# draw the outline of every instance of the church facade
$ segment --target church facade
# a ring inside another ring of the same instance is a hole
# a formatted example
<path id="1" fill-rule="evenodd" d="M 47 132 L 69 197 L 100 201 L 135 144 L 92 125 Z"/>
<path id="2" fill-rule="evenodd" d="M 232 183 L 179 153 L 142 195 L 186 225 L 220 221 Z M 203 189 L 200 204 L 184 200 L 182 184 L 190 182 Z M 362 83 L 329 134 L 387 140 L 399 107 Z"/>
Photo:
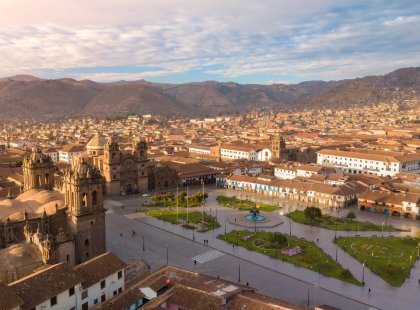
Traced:
<path id="1" fill-rule="evenodd" d="M 131 147 L 122 150 L 116 138 L 112 137 L 106 140 L 98 133 L 88 143 L 86 148 L 87 152 L 87 156 L 91 158 L 93 165 L 99 169 L 104 177 L 105 181 L 105 193 L 108 195 L 116 195 L 147 192 L 148 188 L 148 170 L 147 143 L 143 140 L 139 140 L 134 142 Z"/>
<path id="2" fill-rule="evenodd" d="M 23 170 L 25 191 L 15 199 L 5 199 L 0 202 L 0 248 L 21 244 L 34 244 L 41 253 L 42 261 L 49 264 L 63 262 L 73 265 L 79 264 L 101 254 L 106 252 L 105 227 L 105 210 L 103 202 L 104 188 L 104 178 L 98 168 L 90 164 L 82 157 L 78 158 L 71 167 L 65 173 L 63 181 L 63 193 L 52 189 L 54 177 L 54 166 L 50 157 L 37 149 L 32 154 L 24 159 Z M 16 280 L 12 278 L 3 280 Z"/>

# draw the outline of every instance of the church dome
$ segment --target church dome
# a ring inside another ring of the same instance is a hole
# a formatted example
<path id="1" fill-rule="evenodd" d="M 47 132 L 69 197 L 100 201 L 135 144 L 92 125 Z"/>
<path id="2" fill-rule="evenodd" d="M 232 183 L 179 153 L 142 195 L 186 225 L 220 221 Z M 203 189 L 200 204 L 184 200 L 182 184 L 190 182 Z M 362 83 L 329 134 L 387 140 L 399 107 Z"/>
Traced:
<path id="1" fill-rule="evenodd" d="M 86 144 L 86 148 L 89 150 L 90 149 L 95 150 L 99 150 L 103 149 L 107 141 L 106 140 L 98 131 L 93 138 Z"/>
<path id="2" fill-rule="evenodd" d="M 32 153 L 33 154 L 29 155 L 29 160 L 34 163 L 45 163 L 52 162 L 52 161 L 51 157 L 43 153 L 39 147 L 36 147 Z"/>
<path id="3" fill-rule="evenodd" d="M 101 176 L 100 172 L 97 168 L 92 166 L 88 164 L 84 158 L 83 157 L 78 160 L 78 161 L 75 166 L 71 169 L 71 174 L 76 175 L 80 178 L 88 178 Z"/>

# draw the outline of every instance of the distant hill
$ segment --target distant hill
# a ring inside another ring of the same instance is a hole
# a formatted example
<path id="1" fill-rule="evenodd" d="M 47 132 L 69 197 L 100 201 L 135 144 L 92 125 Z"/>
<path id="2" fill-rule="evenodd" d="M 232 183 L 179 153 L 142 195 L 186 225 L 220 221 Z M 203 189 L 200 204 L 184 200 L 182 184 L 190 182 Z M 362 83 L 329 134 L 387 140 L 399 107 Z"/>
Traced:
<path id="1" fill-rule="evenodd" d="M 156 91 L 145 85 L 133 84 L 115 84 L 106 87 L 99 93 L 84 107 L 83 111 L 85 114 L 103 116 L 121 116 L 129 114 L 180 115 L 184 116 L 193 114 L 193 110 L 188 106 L 165 94 Z"/>
<path id="2" fill-rule="evenodd" d="M 186 115 L 186 116 L 213 115 L 224 113 L 240 112 L 255 108 L 278 109 L 295 109 L 299 110 L 311 108 L 340 108 L 358 105 L 369 105 L 382 102 L 401 102 L 405 99 L 420 98 L 420 68 L 403 68 L 382 76 L 369 76 L 361 78 L 330 82 L 312 81 L 291 85 L 276 84 L 270 85 L 223 83 L 212 81 L 194 83 L 178 84 L 153 83 L 143 80 L 129 82 L 121 81 L 110 83 L 101 83 L 88 80 L 79 81 L 68 79 L 46 80 L 31 76 L 21 75 L 0 79 L 0 118 L 33 118 L 40 119 L 69 116 L 91 115 L 102 116 L 124 116 L 132 113 L 141 114 Z"/>

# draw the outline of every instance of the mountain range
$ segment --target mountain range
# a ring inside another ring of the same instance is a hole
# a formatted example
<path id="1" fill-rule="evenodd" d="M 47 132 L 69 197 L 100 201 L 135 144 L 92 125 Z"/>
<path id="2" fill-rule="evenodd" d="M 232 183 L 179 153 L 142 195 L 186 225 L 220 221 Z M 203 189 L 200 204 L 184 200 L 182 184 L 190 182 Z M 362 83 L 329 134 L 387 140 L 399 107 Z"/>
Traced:
<path id="1" fill-rule="evenodd" d="M 25 75 L 19 75 L 0 79 L 0 119 L 20 118 L 27 119 L 42 119 L 89 115 L 103 117 L 125 116 L 129 114 L 155 114 L 183 116 L 199 116 L 241 112 L 251 109 L 298 110 L 332 108 L 332 109 L 343 108 L 359 105 L 370 105 L 383 102 L 402 102 L 406 99 L 420 99 L 420 67 L 414 68 L 403 68 L 384 75 L 336 81 L 312 81 L 289 85 L 279 84 L 270 85 L 227 83 L 213 81 L 179 84 L 154 83 L 143 80 L 135 81 L 121 81 L 109 83 L 101 83 L 88 80 L 77 81 L 69 78 L 51 80 Z"/>

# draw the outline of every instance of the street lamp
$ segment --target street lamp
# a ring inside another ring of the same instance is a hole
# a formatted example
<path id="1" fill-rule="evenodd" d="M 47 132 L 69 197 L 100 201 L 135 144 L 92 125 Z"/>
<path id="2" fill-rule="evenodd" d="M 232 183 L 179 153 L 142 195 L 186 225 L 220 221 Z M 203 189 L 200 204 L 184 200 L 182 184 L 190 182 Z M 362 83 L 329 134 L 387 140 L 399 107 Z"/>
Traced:
<path id="1" fill-rule="evenodd" d="M 292 225 L 291 227 L 292 223 L 292 222 L 290 218 L 288 216 L 289 224 L 289 236 L 291 237 L 292 236 L 291 233 L 292 232 L 291 229 Z"/>
<path id="2" fill-rule="evenodd" d="M 382 237 L 384 237 L 384 234 L 383 236 L 384 232 L 384 222 L 382 222 Z"/>
<path id="3" fill-rule="evenodd" d="M 238 282 L 241 282 L 241 274 L 240 261 L 238 264 Z"/>
<path id="4" fill-rule="evenodd" d="M 335 241 L 337 238 L 337 222 L 335 222 Z"/>
<path id="5" fill-rule="evenodd" d="M 225 231 L 225 235 L 226 233 L 226 216 L 225 219 L 225 225 L 224 223 Z"/>
<path id="6" fill-rule="evenodd" d="M 195 220 L 193 217 L 193 241 L 195 241 Z"/>
<path id="7" fill-rule="evenodd" d="M 317 299 L 316 290 L 317 286 L 315 284 L 314 286 L 314 290 L 315 304 L 314 306 L 316 309 L 317 305 Z"/>
<path id="8" fill-rule="evenodd" d="M 362 267 L 362 284 L 364 285 L 365 284 L 364 279 L 364 274 L 365 262 L 363 262 Z"/>
<path id="9" fill-rule="evenodd" d="M 418 251 L 417 260 L 419 258 L 420 254 L 420 243 L 418 243 Z"/>
<path id="10" fill-rule="evenodd" d="M 145 251 L 145 247 L 144 234 L 142 237 L 142 250 Z"/>
<path id="11" fill-rule="evenodd" d="M 201 225 L 203 229 L 204 225 L 204 181 L 202 178 L 201 182 L 203 187 L 202 194 L 202 221 Z"/>
<path id="12" fill-rule="evenodd" d="M 338 243 L 336 243 L 336 256 L 335 259 L 337 263 L 338 255 Z"/>

